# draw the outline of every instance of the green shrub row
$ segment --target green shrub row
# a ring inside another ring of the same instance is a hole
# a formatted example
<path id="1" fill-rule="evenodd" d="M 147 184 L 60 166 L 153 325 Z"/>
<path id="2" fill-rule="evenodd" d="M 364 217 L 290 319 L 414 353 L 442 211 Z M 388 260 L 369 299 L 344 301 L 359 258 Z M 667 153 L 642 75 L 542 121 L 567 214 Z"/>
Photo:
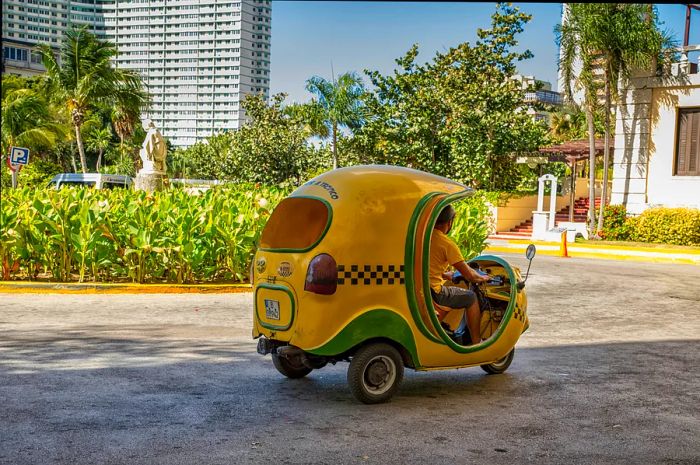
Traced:
<path id="1" fill-rule="evenodd" d="M 627 240 L 641 242 L 683 245 L 700 245 L 700 210 L 687 208 L 667 208 L 659 207 L 647 209 L 638 216 L 628 216 L 624 206 L 620 205 L 609 205 L 604 212 L 604 228 L 602 236 L 607 240 Z"/>
<path id="2" fill-rule="evenodd" d="M 242 281 L 247 278 L 249 263 L 263 225 L 274 207 L 286 193 L 279 189 L 249 187 L 234 189 L 212 189 L 200 195 L 192 195 L 180 189 L 168 190 L 149 195 L 143 192 L 128 190 L 97 190 L 85 188 L 48 189 L 4 191 L 0 229 L 0 254 L 4 279 L 19 277 L 34 279 L 41 273 L 47 273 L 55 280 L 63 281 L 80 280 L 110 281 L 119 278 L 129 278 L 135 282 L 190 282 L 219 279 Z"/>
<path id="3" fill-rule="evenodd" d="M 242 185 L 231 188 L 215 188 L 196 196 L 179 189 L 171 189 L 149 195 L 143 192 L 128 190 L 99 190 L 84 188 L 4 190 L 0 212 L 0 259 L 3 279 L 34 279 L 45 277 L 58 281 L 99 281 L 130 280 L 134 282 L 168 282 L 187 283 L 220 280 L 239 282 L 247 279 L 250 262 L 263 227 L 275 206 L 288 194 L 289 190 Z M 451 234 L 460 245 L 466 257 L 472 257 L 484 250 L 487 233 L 487 212 L 483 196 L 475 196 L 457 206 L 458 216 Z"/>

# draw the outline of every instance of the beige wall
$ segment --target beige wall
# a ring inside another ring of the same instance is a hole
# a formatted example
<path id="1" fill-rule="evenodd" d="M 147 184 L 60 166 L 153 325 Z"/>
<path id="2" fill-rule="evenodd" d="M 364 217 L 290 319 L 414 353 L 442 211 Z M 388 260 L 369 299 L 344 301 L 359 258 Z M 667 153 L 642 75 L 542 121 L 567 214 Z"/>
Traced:
<path id="1" fill-rule="evenodd" d="M 505 232 L 532 218 L 532 212 L 537 209 L 537 195 L 531 195 L 518 198 L 512 198 L 496 206 L 492 206 L 491 210 L 492 216 L 491 232 Z M 576 182 L 576 198 L 588 197 L 588 183 L 586 179 L 578 178 Z M 569 202 L 569 194 L 561 196 L 558 196 L 556 202 L 556 212 L 567 206 Z M 550 197 L 545 195 L 544 200 L 544 210 L 548 211 L 549 207 Z"/>

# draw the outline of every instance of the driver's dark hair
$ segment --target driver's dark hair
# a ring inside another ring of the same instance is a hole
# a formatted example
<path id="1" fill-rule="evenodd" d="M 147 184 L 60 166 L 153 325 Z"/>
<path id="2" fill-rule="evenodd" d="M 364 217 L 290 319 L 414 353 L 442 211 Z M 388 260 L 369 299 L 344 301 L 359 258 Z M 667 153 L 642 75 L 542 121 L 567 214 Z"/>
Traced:
<path id="1" fill-rule="evenodd" d="M 437 218 L 436 225 L 444 224 L 450 221 L 456 216 L 456 212 L 452 205 L 447 205 L 441 212 Z"/>

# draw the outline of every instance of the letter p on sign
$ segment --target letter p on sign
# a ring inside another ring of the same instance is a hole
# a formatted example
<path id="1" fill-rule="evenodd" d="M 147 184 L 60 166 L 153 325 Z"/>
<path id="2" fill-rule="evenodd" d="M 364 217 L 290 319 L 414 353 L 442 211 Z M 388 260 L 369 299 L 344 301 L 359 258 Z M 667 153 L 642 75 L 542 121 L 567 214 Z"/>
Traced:
<path id="1" fill-rule="evenodd" d="M 10 158 L 10 163 L 16 165 L 27 165 L 29 157 L 29 149 L 25 148 L 17 147 L 11 147 Z"/>

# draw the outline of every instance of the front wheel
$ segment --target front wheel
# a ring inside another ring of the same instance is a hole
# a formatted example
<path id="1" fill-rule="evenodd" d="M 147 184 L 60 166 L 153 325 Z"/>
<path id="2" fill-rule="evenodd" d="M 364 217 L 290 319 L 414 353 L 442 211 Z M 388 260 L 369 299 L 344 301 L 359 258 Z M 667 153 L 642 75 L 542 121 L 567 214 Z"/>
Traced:
<path id="1" fill-rule="evenodd" d="M 510 365 L 514 357 L 515 349 L 512 349 L 506 356 L 499 360 L 490 364 L 481 365 L 481 367 L 486 373 L 491 374 L 500 374 L 506 371 Z"/>
<path id="2" fill-rule="evenodd" d="M 272 360 L 275 367 L 280 373 L 289 378 L 294 379 L 302 378 L 310 373 L 313 369 L 304 365 L 298 357 L 294 359 L 297 363 L 292 362 L 286 358 L 272 353 Z"/>
<path id="3" fill-rule="evenodd" d="M 361 348 L 353 356 L 347 373 L 348 383 L 352 393 L 356 399 L 366 404 L 374 404 L 388 401 L 398 389 L 403 377 L 404 367 L 402 358 L 398 351 L 390 345 L 383 343 L 374 343 Z"/>

